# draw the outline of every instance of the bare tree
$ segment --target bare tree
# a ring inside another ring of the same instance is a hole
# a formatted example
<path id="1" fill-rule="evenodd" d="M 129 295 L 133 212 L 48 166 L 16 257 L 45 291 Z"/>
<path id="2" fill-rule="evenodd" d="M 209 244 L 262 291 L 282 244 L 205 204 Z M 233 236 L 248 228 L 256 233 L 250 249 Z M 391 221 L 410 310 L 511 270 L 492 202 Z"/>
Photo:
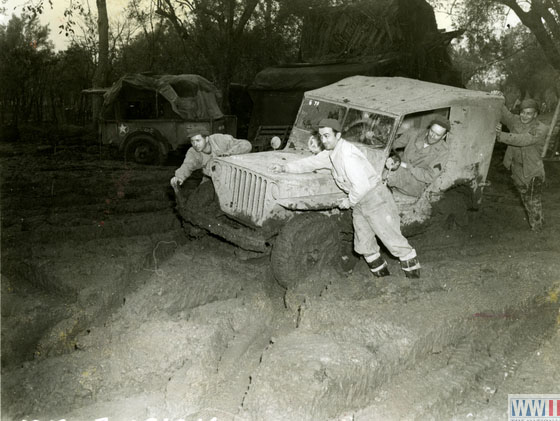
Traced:
<path id="1" fill-rule="evenodd" d="M 96 0 L 98 15 L 98 36 L 99 42 L 97 67 L 93 79 L 92 84 L 94 88 L 100 88 L 106 86 L 108 74 L 109 66 L 108 58 L 109 54 L 109 25 L 107 11 L 106 0 Z M 93 118 L 94 127 L 97 128 L 102 101 L 101 97 L 95 95 L 92 102 Z"/>
<path id="2" fill-rule="evenodd" d="M 98 42 L 98 57 L 96 70 L 92 82 L 92 87 L 104 87 L 107 81 L 109 66 L 108 57 L 109 59 L 109 27 L 106 0 L 96 0 L 98 15 L 97 20 Z M 81 2 L 75 2 L 68 0 L 64 15 L 66 19 L 58 28 L 68 36 L 73 33 L 76 22 L 74 19 L 74 13 L 84 16 L 88 13 Z M 35 1 L 31 0 L 27 0 L 23 5 L 23 9 L 30 13 L 34 17 L 42 13 L 45 7 L 44 0 Z M 99 117 L 100 104 L 101 98 L 95 98 L 93 104 L 93 121 L 96 126 Z M 52 0 L 47 0 L 52 9 Z"/>

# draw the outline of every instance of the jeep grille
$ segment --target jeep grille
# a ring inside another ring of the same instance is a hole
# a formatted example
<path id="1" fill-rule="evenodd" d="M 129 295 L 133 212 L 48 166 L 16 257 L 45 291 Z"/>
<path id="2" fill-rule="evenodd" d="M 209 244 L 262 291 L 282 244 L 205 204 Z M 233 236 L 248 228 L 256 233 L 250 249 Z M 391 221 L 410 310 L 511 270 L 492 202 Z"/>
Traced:
<path id="1" fill-rule="evenodd" d="M 226 202 L 234 215 L 243 219 L 247 219 L 258 225 L 261 219 L 262 219 L 265 207 L 265 201 L 270 182 L 265 177 L 255 174 L 248 170 L 227 165 L 224 169 L 224 180 L 229 180 L 228 191 L 231 195 Z"/>

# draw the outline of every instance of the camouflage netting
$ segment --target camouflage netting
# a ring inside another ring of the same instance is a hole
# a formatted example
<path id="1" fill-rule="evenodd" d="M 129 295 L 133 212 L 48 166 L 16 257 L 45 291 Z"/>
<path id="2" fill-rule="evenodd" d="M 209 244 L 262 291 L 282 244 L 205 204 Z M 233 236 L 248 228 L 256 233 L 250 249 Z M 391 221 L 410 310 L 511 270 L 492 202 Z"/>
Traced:
<path id="1" fill-rule="evenodd" d="M 441 45 L 441 34 L 438 30 L 432 7 L 424 0 L 367 0 L 344 6 L 312 9 L 306 14 L 301 39 L 301 55 L 306 62 L 324 62 L 330 60 L 365 59 L 369 61 L 375 56 L 397 51 L 408 56 L 408 60 L 422 68 L 416 69 L 421 79 L 427 79 L 420 74 L 430 72 L 434 57 L 441 54 L 441 49 L 445 50 L 445 45 Z M 407 74 L 413 69 L 403 69 Z"/>
<path id="2" fill-rule="evenodd" d="M 125 87 L 131 87 L 138 90 L 147 90 L 157 92 L 167 100 L 175 113 L 187 120 L 215 119 L 224 116 L 218 105 L 221 101 L 221 95 L 218 89 L 210 82 L 201 76 L 192 74 L 174 75 L 147 76 L 139 74 L 128 74 L 119 79 L 104 95 L 103 113 L 113 105 L 118 100 L 121 93 Z"/>

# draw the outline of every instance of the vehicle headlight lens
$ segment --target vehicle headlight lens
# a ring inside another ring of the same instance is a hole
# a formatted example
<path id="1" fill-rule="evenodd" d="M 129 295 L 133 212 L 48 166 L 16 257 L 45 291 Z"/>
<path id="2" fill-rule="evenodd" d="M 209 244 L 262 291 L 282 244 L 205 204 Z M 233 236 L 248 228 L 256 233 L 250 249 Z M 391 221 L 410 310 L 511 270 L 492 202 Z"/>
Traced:
<path id="1" fill-rule="evenodd" d="M 218 177 L 220 176 L 222 171 L 222 167 L 221 164 L 215 161 L 214 161 L 211 166 L 212 172 L 212 176 L 214 177 Z"/>
<path id="2" fill-rule="evenodd" d="M 272 184 L 270 187 L 270 194 L 273 199 L 277 199 L 279 196 L 279 188 L 277 184 Z"/>
<path id="3" fill-rule="evenodd" d="M 270 142 L 272 149 L 276 150 L 280 148 L 282 142 L 280 138 L 277 136 L 273 136 Z"/>

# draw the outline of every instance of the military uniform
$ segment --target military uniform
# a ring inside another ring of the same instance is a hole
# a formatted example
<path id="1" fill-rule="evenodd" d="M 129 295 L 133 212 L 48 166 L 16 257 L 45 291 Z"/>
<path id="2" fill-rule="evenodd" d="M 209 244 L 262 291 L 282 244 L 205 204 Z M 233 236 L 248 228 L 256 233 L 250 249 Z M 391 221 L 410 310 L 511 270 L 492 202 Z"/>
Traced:
<path id="1" fill-rule="evenodd" d="M 541 155 L 543 150 L 548 130 L 548 126 L 535 119 L 527 124 L 521 122 L 519 116 L 512 113 L 503 105 L 501 119 L 501 123 L 507 126 L 511 133 L 501 133 L 497 140 L 508 145 L 503 162 L 505 167 L 511 170 L 513 182 L 521 196 L 524 207 L 527 213 L 529 224 L 532 230 L 538 231 L 542 229 L 543 222 L 542 201 L 542 192 L 545 176 L 544 167 Z"/>
<path id="2" fill-rule="evenodd" d="M 295 173 L 302 173 L 320 169 L 330 169 L 333 177 L 338 187 L 348 194 L 349 205 L 353 209 L 354 247 L 356 252 L 365 256 L 368 263 L 374 274 L 385 268 L 386 264 L 379 253 L 380 249 L 375 237 L 377 235 L 391 253 L 400 259 L 403 270 L 410 272 L 419 270 L 420 266 L 416 258 L 416 252 L 410 245 L 400 230 L 400 218 L 393 198 L 389 190 L 381 181 L 381 177 L 358 147 L 341 138 L 332 151 L 326 150 L 314 155 L 285 165 L 285 171 Z M 412 262 L 409 266 L 405 262 Z"/>
<path id="3" fill-rule="evenodd" d="M 430 129 L 410 129 L 394 141 L 393 149 L 405 147 L 401 160 L 408 166 L 406 168 L 402 166 L 395 171 L 388 172 L 387 183 L 391 188 L 396 189 L 402 193 L 407 195 L 419 197 L 425 189 L 441 172 L 447 161 L 449 153 L 449 149 L 447 143 L 443 140 L 431 145 L 427 145 L 426 139 Z"/>
<path id="4" fill-rule="evenodd" d="M 213 134 L 207 137 L 211 148 L 211 153 L 207 154 L 202 152 L 197 152 L 192 146 L 187 152 L 184 161 L 180 167 L 175 172 L 175 177 L 182 181 L 188 178 L 195 170 L 205 168 L 212 158 L 226 154 L 229 155 L 235 155 L 247 153 L 251 151 L 252 146 L 249 141 L 242 139 L 238 139 L 226 134 Z"/>

